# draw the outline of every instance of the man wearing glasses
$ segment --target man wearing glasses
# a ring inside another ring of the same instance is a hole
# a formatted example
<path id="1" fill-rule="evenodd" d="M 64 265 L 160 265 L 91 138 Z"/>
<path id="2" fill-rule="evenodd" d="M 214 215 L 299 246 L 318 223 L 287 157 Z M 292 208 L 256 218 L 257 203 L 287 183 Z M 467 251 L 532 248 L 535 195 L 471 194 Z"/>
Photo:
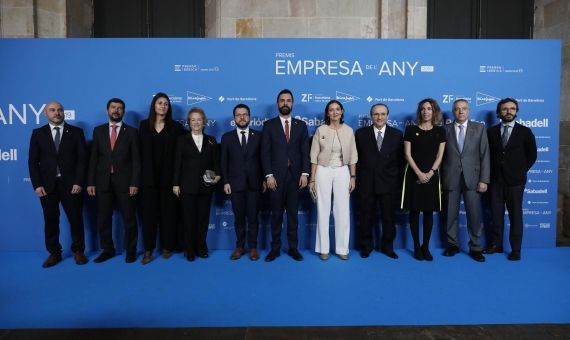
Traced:
<path id="1" fill-rule="evenodd" d="M 509 214 L 510 226 L 509 238 L 511 247 L 511 252 L 507 259 L 514 261 L 520 260 L 523 228 L 523 214 L 522 210 L 523 196 L 528 171 L 533 165 L 537 158 L 537 150 L 535 138 L 531 130 L 515 121 L 519 109 L 517 100 L 510 98 L 505 98 L 498 102 L 496 114 L 502 122 L 488 129 L 488 135 L 491 158 L 491 181 L 490 185 L 492 218 L 492 236 L 483 254 L 503 253 L 504 214 L 506 205 Z"/>

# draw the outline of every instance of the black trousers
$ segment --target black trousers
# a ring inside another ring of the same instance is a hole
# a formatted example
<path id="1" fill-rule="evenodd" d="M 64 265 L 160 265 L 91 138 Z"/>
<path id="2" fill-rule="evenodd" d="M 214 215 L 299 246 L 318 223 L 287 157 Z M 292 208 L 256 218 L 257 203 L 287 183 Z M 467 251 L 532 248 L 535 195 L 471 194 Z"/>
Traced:
<path id="1" fill-rule="evenodd" d="M 270 201 L 272 214 L 271 219 L 272 240 L 271 245 L 272 250 L 280 250 L 281 246 L 281 236 L 284 210 L 287 210 L 287 233 L 289 249 L 298 249 L 298 243 L 297 231 L 298 227 L 298 206 L 299 194 L 298 181 L 293 178 L 292 174 L 288 171 L 283 183 L 277 182 L 277 190 L 273 191 L 270 190 Z"/>
<path id="2" fill-rule="evenodd" d="M 511 247 L 513 251 L 521 251 L 523 231 L 523 215 L 522 206 L 524 189 L 525 185 L 509 186 L 502 182 L 495 182 L 490 185 L 491 197 L 492 224 L 491 235 L 491 242 L 489 243 L 502 247 L 503 243 L 504 225 L 505 205 L 509 213 L 510 228 L 509 237 Z"/>
<path id="3" fill-rule="evenodd" d="M 119 187 L 111 175 L 110 190 L 106 191 L 97 190 L 96 194 L 98 207 L 97 218 L 97 222 L 100 239 L 100 244 L 103 251 L 114 253 L 115 249 L 112 237 L 112 225 L 113 207 L 116 202 L 121 213 L 125 231 L 125 249 L 127 253 L 136 253 L 138 233 L 138 228 L 136 216 L 136 196 L 131 197 L 128 192 L 123 191 L 124 189 Z"/>
<path id="4" fill-rule="evenodd" d="M 72 240 L 71 248 L 72 252 L 83 251 L 85 250 L 83 217 L 82 213 L 83 205 L 83 193 L 75 194 L 71 194 L 71 190 L 67 190 L 62 183 L 60 179 L 57 179 L 54 191 L 39 199 L 43 210 L 44 224 L 45 242 L 46 248 L 50 254 L 60 254 L 62 251 L 62 247 L 59 241 L 60 229 L 60 202 L 62 206 L 70 224 L 70 228 Z"/>
<path id="5" fill-rule="evenodd" d="M 207 240 L 207 235 L 209 222 L 209 218 L 212 194 L 210 193 L 206 193 L 204 194 L 182 194 L 181 202 L 181 206 L 185 232 L 185 248 L 188 255 L 203 254 L 208 253 Z"/>
<path id="6" fill-rule="evenodd" d="M 178 236 L 178 207 L 179 205 L 178 198 L 173 194 L 171 189 L 155 188 L 144 188 L 141 192 L 142 220 L 142 231 L 145 251 L 154 251 L 156 244 L 158 230 L 160 230 L 160 242 L 162 249 L 171 251 L 175 249 L 178 243 L 177 234 Z"/>
<path id="7" fill-rule="evenodd" d="M 260 193 L 259 191 L 245 190 L 237 192 L 232 191 L 231 197 L 232 207 L 234 215 L 234 222 L 236 235 L 237 239 L 236 243 L 236 247 L 240 248 L 244 248 L 246 236 L 246 224 L 247 226 L 247 240 L 249 249 L 257 248 L 259 200 Z"/>
<path id="8" fill-rule="evenodd" d="M 394 203 L 395 196 L 391 193 L 385 194 L 377 194 L 373 192 L 360 194 L 360 214 L 358 234 L 358 243 L 360 251 L 370 252 L 374 249 L 373 234 L 373 228 L 376 223 L 377 205 L 379 203 L 381 213 L 382 229 L 382 233 L 380 249 L 383 251 L 389 251 L 393 250 L 393 244 L 396 234 L 394 222 L 394 210 L 396 205 Z"/>

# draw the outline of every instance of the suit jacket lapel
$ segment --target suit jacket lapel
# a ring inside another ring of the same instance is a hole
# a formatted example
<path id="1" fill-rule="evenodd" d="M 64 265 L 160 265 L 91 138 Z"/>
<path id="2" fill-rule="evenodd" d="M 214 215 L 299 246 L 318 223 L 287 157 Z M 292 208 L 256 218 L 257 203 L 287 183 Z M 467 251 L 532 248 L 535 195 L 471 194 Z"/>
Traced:
<path id="1" fill-rule="evenodd" d="M 191 132 L 187 134 L 187 137 L 189 140 L 190 145 L 193 147 L 196 152 L 201 153 L 201 152 L 198 148 L 195 142 L 193 137 L 192 136 L 192 132 Z M 204 148 L 204 139 L 203 137 L 202 146 L 202 151 Z"/>
<path id="2" fill-rule="evenodd" d="M 49 142 L 53 149 L 54 153 L 56 153 L 55 142 L 52 134 L 51 127 L 48 123 L 42 130 L 42 133 L 46 135 L 45 136 L 46 140 L 49 140 Z M 60 140 L 60 144 L 61 146 L 61 142 Z"/>

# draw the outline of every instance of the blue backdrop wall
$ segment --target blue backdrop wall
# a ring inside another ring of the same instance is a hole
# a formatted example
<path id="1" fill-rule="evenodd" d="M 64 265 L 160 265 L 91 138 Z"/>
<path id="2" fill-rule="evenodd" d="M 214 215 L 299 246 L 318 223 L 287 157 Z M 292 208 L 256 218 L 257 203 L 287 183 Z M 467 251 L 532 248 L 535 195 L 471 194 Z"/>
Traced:
<path id="1" fill-rule="evenodd" d="M 491 126 L 498 122 L 494 112 L 498 99 L 509 96 L 520 102 L 518 122 L 532 128 L 537 138 L 538 160 L 530 172 L 524 198 L 524 247 L 553 247 L 555 242 L 559 124 L 560 68 L 560 42 L 544 40 L 376 40 L 326 39 L 130 39 L 1 39 L 0 47 L 0 204 L 3 213 L 0 225 L 0 251 L 44 250 L 43 222 L 40 204 L 32 189 L 27 168 L 28 143 L 32 129 L 47 123 L 41 109 L 48 100 L 63 102 L 68 123 L 83 127 L 90 142 L 93 127 L 106 121 L 105 104 L 110 97 L 120 97 L 126 101 L 126 122 L 137 127 L 140 120 L 146 118 L 153 93 L 161 91 L 170 95 L 175 119 L 183 121 L 190 106 L 201 106 L 209 117 L 206 132 L 220 138 L 222 133 L 232 128 L 232 108 L 238 103 L 246 103 L 252 109 L 252 128 L 262 129 L 263 120 L 276 115 L 275 99 L 279 89 L 290 88 L 295 96 L 293 115 L 307 123 L 311 135 L 322 122 L 325 103 L 336 98 L 344 103 L 346 122 L 355 129 L 369 125 L 368 112 L 372 104 L 382 102 L 390 106 L 389 124 L 402 130 L 413 121 L 417 104 L 422 98 L 433 97 L 439 102 L 447 120 L 452 119 L 451 104 L 456 98 L 466 98 L 471 104 L 471 118 Z M 212 249 L 232 248 L 234 243 L 233 216 L 228 198 L 220 191 L 214 198 L 208 241 Z M 305 248 L 313 248 L 316 223 L 316 210 L 305 191 L 300 208 L 300 245 Z M 94 200 L 87 199 L 85 211 L 87 243 L 90 249 L 97 249 Z M 398 212 L 398 235 L 395 247 L 410 246 L 406 213 Z M 263 245 L 269 242 L 269 216 L 264 210 L 260 216 L 262 225 L 260 236 Z M 62 241 L 67 250 L 70 243 L 67 221 L 62 217 Z M 120 249 L 122 242 L 122 228 L 117 217 L 114 236 Z M 442 246 L 436 227 L 433 246 Z M 461 234 L 465 240 L 465 217 L 462 213 Z"/>

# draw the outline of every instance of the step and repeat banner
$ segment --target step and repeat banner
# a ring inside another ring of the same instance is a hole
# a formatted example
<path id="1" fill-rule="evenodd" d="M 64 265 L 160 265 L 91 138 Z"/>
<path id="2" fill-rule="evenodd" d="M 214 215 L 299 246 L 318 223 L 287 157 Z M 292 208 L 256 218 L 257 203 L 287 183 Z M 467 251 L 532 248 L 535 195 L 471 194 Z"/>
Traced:
<path id="1" fill-rule="evenodd" d="M 208 122 L 205 132 L 220 138 L 223 132 L 233 129 L 232 108 L 240 102 L 251 107 L 251 127 L 261 130 L 266 119 L 277 115 L 276 96 L 281 89 L 290 88 L 294 94 L 293 116 L 306 122 L 311 135 L 324 121 L 324 107 L 331 98 L 341 101 L 345 109 L 345 122 L 355 129 L 370 125 L 369 108 L 376 103 L 385 103 L 390 107 L 389 125 L 403 130 L 414 121 L 417 104 L 422 98 L 431 97 L 438 100 L 447 123 L 452 120 L 451 105 L 455 99 L 464 98 L 470 103 L 472 119 L 490 126 L 498 123 L 495 113 L 497 101 L 507 96 L 519 100 L 520 110 L 517 121 L 533 129 L 538 145 L 538 160 L 530 171 L 524 195 L 524 247 L 555 247 L 560 95 L 560 42 L 545 40 L 370 40 L 345 39 L 0 39 L 0 203 L 3 212 L 0 224 L 0 251 L 44 250 L 43 223 L 41 207 L 30 182 L 27 165 L 29 141 L 32 130 L 47 123 L 42 111 L 46 102 L 56 100 L 63 104 L 67 121 L 84 129 L 86 137 L 90 143 L 93 127 L 107 121 L 105 106 L 108 99 L 118 96 L 126 102 L 125 122 L 134 126 L 147 117 L 152 96 L 159 91 L 169 94 L 173 107 L 174 118 L 183 122 L 189 109 L 197 105 L 206 111 Z M 208 241 L 211 249 L 231 249 L 235 242 L 232 213 L 229 198 L 219 189 L 212 202 Z M 301 248 L 313 248 L 316 223 L 316 208 L 305 189 L 299 211 L 299 236 Z M 85 205 L 87 248 L 98 249 L 95 219 L 96 208 L 94 199 L 88 198 Z M 399 210 L 396 247 L 401 248 L 411 244 L 407 214 Z M 260 240 L 265 246 L 271 241 L 267 199 L 263 199 L 264 209 L 260 215 Z M 70 244 L 69 227 L 62 211 L 62 245 L 68 250 Z M 123 238 L 120 218 L 115 216 L 114 238 L 120 250 Z M 462 210 L 460 227 L 462 243 L 466 244 L 466 219 Z M 443 246 L 436 216 L 433 245 Z M 490 214 L 485 203 L 486 229 Z M 353 199 L 353 232 L 355 228 L 355 203 Z"/>

